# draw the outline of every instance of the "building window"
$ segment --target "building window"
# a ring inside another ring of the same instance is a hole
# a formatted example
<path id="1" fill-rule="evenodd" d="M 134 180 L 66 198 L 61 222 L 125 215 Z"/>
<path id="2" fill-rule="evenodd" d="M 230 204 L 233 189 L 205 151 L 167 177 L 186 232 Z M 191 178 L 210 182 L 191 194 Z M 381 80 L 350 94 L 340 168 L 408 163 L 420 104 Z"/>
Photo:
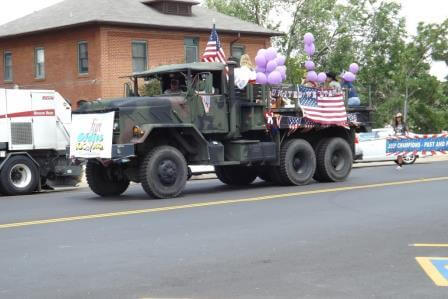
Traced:
<path id="1" fill-rule="evenodd" d="M 144 41 L 133 41 L 132 44 L 132 55 L 133 71 L 134 73 L 146 71 L 147 69 L 147 43 Z"/>
<path id="2" fill-rule="evenodd" d="M 240 60 L 241 56 L 245 54 L 245 47 L 243 45 L 235 44 L 233 45 L 232 46 L 232 56 L 237 59 L 238 63 Z"/>
<path id="3" fill-rule="evenodd" d="M 78 70 L 79 74 L 87 74 L 88 72 L 88 46 L 87 42 L 79 42 L 78 45 Z"/>
<path id="4" fill-rule="evenodd" d="M 44 79 L 45 77 L 45 57 L 44 48 L 36 48 L 35 51 L 35 78 L 38 79 Z"/>
<path id="5" fill-rule="evenodd" d="M 12 73 L 12 53 L 8 52 L 5 52 L 4 55 L 4 81 L 11 81 L 13 80 Z"/>
<path id="6" fill-rule="evenodd" d="M 198 62 L 198 50 L 199 52 L 198 46 L 199 42 L 198 38 L 186 38 L 184 39 L 185 57 L 185 62 L 187 63 Z"/>

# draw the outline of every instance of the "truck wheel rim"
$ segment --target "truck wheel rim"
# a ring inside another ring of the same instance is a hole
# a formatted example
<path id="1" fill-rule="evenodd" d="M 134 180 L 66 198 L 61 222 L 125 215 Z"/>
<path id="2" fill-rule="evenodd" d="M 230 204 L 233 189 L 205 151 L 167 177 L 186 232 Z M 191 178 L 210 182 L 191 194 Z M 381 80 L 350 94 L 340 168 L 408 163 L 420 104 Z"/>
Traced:
<path id="1" fill-rule="evenodd" d="M 344 155 L 342 151 L 341 151 L 338 150 L 334 152 L 331 158 L 331 163 L 333 167 L 336 171 L 339 171 L 344 168 L 345 164 L 345 159 Z"/>
<path id="2" fill-rule="evenodd" d="M 414 158 L 414 155 L 407 155 L 405 156 L 404 156 L 403 160 L 406 162 L 412 162 Z"/>
<path id="3" fill-rule="evenodd" d="M 23 164 L 17 164 L 12 167 L 10 171 L 10 180 L 13 185 L 17 188 L 23 188 L 27 187 L 30 183 L 32 179 L 32 174 L 31 170 L 27 165 Z"/>
<path id="4" fill-rule="evenodd" d="M 293 159 L 293 167 L 296 173 L 301 174 L 305 173 L 308 168 L 309 161 L 306 158 L 304 153 L 300 152 L 297 152 Z"/>
<path id="5" fill-rule="evenodd" d="M 177 179 L 177 166 L 175 162 L 171 160 L 164 160 L 159 164 L 158 171 L 158 175 L 160 180 L 162 184 L 166 186 L 170 186 L 174 185 Z"/>

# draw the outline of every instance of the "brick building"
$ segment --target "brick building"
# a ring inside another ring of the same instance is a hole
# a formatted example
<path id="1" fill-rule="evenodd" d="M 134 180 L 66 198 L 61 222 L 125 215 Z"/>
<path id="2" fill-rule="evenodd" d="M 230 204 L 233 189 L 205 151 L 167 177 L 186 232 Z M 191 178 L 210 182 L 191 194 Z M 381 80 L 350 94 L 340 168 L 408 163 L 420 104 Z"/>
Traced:
<path id="1" fill-rule="evenodd" d="M 197 61 L 204 50 L 210 34 L 214 19 L 227 57 L 232 54 L 237 57 L 247 52 L 253 59 L 258 49 L 268 47 L 272 36 L 280 33 L 198 6 L 196 0 L 66 0 L 57 4 L 6 24 L 0 26 L 0 88 L 11 88 L 17 85 L 21 88 L 55 89 L 74 104 L 80 100 L 122 97 L 124 83 L 128 81 L 124 76 L 155 66 L 168 63 L 179 63 Z"/>

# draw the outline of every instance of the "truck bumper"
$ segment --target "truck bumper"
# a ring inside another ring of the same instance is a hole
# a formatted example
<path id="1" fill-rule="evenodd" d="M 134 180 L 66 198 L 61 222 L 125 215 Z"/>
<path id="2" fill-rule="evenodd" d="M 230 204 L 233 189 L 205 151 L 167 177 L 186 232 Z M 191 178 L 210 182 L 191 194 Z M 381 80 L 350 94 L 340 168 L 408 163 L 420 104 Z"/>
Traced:
<path id="1" fill-rule="evenodd" d="M 132 157 L 135 156 L 135 149 L 134 144 L 113 144 L 112 147 L 112 159 L 116 159 Z"/>

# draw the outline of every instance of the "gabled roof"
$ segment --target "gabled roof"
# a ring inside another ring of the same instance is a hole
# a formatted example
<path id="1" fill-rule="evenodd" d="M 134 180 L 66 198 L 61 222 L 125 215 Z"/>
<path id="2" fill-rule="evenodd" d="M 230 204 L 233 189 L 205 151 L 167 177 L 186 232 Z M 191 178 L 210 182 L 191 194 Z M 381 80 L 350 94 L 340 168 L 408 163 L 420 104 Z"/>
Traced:
<path id="1" fill-rule="evenodd" d="M 264 28 L 255 24 L 237 19 L 197 5 L 192 7 L 192 16 L 183 16 L 164 14 L 160 12 L 139 0 L 66 0 L 0 26 L 0 38 L 15 36 L 44 31 L 75 26 L 85 24 L 95 23 L 125 25 L 195 31 L 210 31 L 212 27 L 212 21 L 215 19 L 218 32 L 248 33 L 269 36 L 282 35 L 282 33 Z"/>

